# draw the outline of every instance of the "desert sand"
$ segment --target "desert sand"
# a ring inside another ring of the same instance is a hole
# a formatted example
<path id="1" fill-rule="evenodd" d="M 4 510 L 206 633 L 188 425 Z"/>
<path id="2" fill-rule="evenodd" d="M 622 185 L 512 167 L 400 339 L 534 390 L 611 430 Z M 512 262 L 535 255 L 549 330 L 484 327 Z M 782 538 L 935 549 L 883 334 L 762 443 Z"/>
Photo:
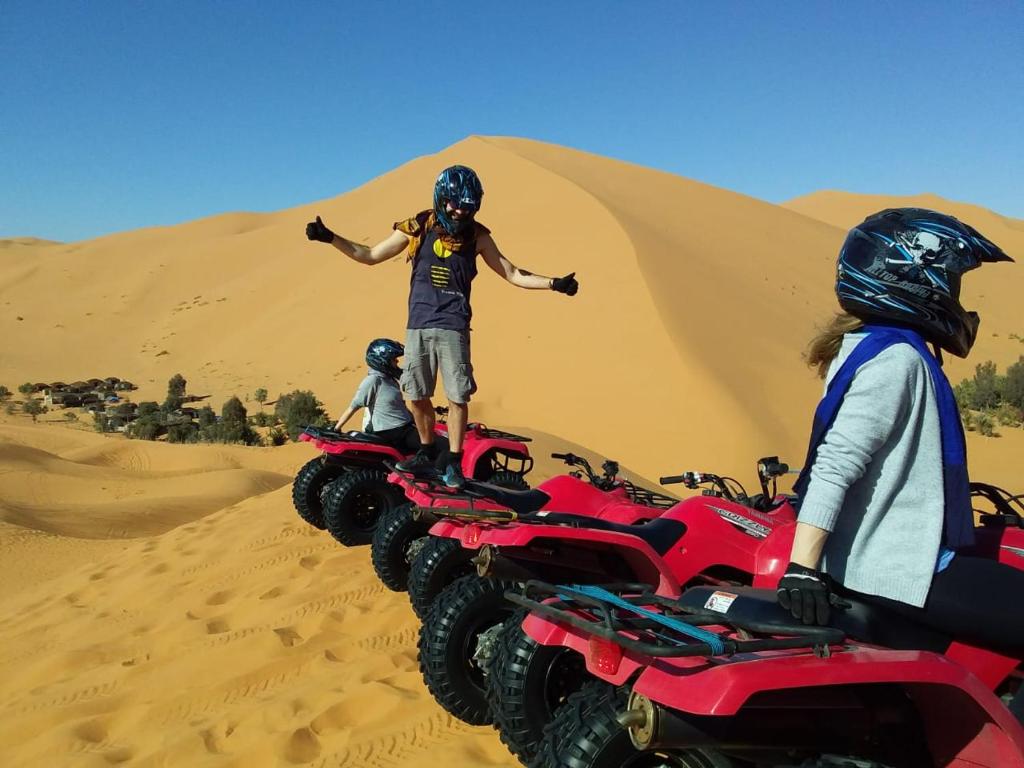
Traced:
<path id="1" fill-rule="evenodd" d="M 471 418 L 535 435 L 534 455 L 576 446 L 620 460 L 638 480 L 697 468 L 753 481 L 754 459 L 773 453 L 799 466 L 820 383 L 800 360 L 809 335 L 833 310 L 833 261 L 846 229 L 872 211 L 894 205 L 920 205 L 948 211 L 975 225 L 1019 260 L 1024 258 L 1024 222 L 928 195 L 902 198 L 823 192 L 776 205 L 672 175 L 553 145 L 512 138 L 472 137 L 432 156 L 417 159 L 339 197 L 273 213 L 235 213 L 67 244 L 24 238 L 0 242 L 0 384 L 120 376 L 142 385 L 133 399 L 163 399 L 168 377 L 179 372 L 217 407 L 230 395 L 312 389 L 336 416 L 363 374 L 362 353 L 370 337 L 403 335 L 408 268 L 402 257 L 371 270 L 303 237 L 304 224 L 317 213 L 340 234 L 369 243 L 385 237 L 393 221 L 425 208 L 436 171 L 457 161 L 477 168 L 487 189 L 481 217 L 512 262 L 544 275 L 577 271 L 582 290 L 575 298 L 516 290 L 487 271 L 474 283 L 474 361 L 480 386 Z M 457 723 L 434 704 L 419 680 L 415 647 L 416 622 L 405 596 L 386 592 L 375 579 L 365 549 L 346 549 L 300 521 L 290 506 L 290 477 L 315 452 L 303 443 L 274 449 L 144 443 L 67 428 L 50 413 L 36 426 L 24 417 L 0 416 L 0 765 L 389 766 L 439 760 L 451 765 L 515 765 L 491 731 Z M 983 313 L 982 333 L 970 360 L 946 363 L 955 382 L 989 358 L 1003 369 L 1024 353 L 1019 307 L 1024 277 L 1020 264 L 987 266 L 964 279 L 964 304 Z M 972 476 L 1020 491 L 1024 430 L 1003 429 L 999 439 L 968 435 Z M 559 469 L 543 459 L 530 479 L 535 484 Z"/>

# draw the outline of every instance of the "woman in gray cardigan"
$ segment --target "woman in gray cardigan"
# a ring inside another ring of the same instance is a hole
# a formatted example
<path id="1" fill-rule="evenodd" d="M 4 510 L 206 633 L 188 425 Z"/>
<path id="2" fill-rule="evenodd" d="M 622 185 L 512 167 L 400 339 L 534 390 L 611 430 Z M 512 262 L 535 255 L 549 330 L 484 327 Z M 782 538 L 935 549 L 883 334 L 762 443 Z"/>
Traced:
<path id="1" fill-rule="evenodd" d="M 827 623 L 833 589 L 882 603 L 919 623 L 991 647 L 1024 652 L 1024 612 L 1012 607 L 1024 592 L 1024 571 L 970 554 L 974 533 L 963 433 L 952 389 L 941 368 L 941 349 L 965 358 L 976 337 L 979 317 L 959 304 L 961 274 L 986 262 L 1013 261 L 988 239 L 953 217 L 922 209 L 891 209 L 874 214 L 850 231 L 839 255 L 836 290 L 843 311 L 811 344 L 809 361 L 827 381 L 826 393 L 817 410 L 805 467 L 795 487 L 799 500 L 799 519 L 789 566 L 777 589 L 780 604 L 805 623 Z"/>

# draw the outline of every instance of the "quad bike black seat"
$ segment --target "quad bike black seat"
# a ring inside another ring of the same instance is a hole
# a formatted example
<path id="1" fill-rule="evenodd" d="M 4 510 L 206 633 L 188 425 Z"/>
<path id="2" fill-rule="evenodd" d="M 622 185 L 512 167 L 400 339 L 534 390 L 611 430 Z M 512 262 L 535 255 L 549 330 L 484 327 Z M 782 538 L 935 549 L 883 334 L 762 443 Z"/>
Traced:
<path id="1" fill-rule="evenodd" d="M 352 431 L 344 432 L 341 437 L 343 441 L 383 445 L 388 445 L 386 441 L 376 434 L 357 431 Z"/>
<path id="2" fill-rule="evenodd" d="M 484 482 L 468 480 L 463 487 L 463 491 L 470 495 L 484 498 L 493 501 L 514 511 L 520 515 L 524 515 L 536 512 L 551 500 L 551 496 L 539 489 L 520 490 L 510 489 Z"/>
<path id="3" fill-rule="evenodd" d="M 627 534 L 645 540 L 658 555 L 665 555 L 682 537 L 686 531 L 686 526 L 682 521 L 661 517 L 639 524 L 623 524 L 583 515 L 553 512 L 549 513 L 541 512 L 530 516 L 525 522 L 552 525 L 558 525 Z"/>
<path id="4" fill-rule="evenodd" d="M 843 631 L 849 638 L 898 650 L 920 650 L 943 653 L 953 640 L 949 635 L 927 628 L 881 606 L 844 593 L 841 598 L 849 604 L 848 608 L 832 608 L 829 626 Z M 702 612 L 714 612 L 707 606 L 715 604 L 724 605 L 723 600 L 711 600 L 714 592 L 737 595 L 722 615 L 730 622 L 757 631 L 777 631 L 782 634 L 802 625 L 778 604 L 775 590 L 740 587 L 720 588 L 701 586 L 686 590 L 677 602 L 685 607 Z"/>
<path id="5" fill-rule="evenodd" d="M 303 431 L 306 434 L 316 439 L 325 440 L 332 440 L 339 441 L 344 439 L 344 435 L 338 431 L 324 427 L 307 426 Z"/>

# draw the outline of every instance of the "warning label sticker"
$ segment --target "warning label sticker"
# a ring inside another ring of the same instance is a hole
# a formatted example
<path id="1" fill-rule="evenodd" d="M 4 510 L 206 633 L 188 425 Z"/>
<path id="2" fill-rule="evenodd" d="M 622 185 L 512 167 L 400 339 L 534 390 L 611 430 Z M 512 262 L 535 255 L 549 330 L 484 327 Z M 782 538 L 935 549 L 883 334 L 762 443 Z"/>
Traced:
<path id="1" fill-rule="evenodd" d="M 715 591 L 708 599 L 704 606 L 706 609 L 725 614 L 728 610 L 737 597 L 735 594 L 721 591 Z"/>

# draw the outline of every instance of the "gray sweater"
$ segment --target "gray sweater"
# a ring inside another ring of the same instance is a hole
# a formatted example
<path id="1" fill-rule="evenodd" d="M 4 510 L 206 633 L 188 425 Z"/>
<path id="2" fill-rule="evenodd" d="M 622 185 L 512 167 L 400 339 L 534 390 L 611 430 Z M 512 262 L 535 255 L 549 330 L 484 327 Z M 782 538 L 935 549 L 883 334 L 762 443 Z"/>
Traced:
<path id="1" fill-rule="evenodd" d="M 909 344 L 895 344 L 858 368 L 832 425 L 819 448 L 799 514 L 799 521 L 829 531 L 821 568 L 850 590 L 882 596 L 920 607 L 925 603 L 940 551 L 944 518 L 944 498 L 940 427 L 936 396 L 925 361 Z M 826 378 L 830 380 L 864 335 L 847 334 Z"/>

